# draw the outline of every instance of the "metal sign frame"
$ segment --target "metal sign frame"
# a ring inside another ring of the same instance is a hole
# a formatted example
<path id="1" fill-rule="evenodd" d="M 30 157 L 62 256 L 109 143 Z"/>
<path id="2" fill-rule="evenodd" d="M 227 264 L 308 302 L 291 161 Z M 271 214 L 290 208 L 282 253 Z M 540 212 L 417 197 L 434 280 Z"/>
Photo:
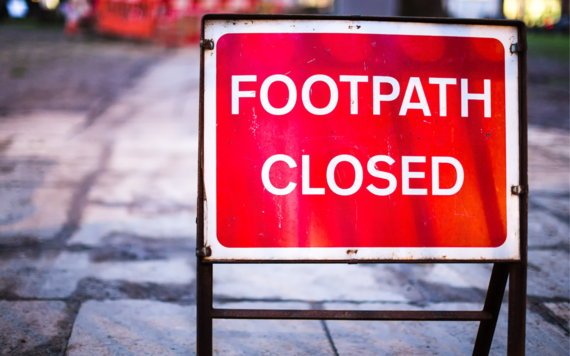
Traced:
<path id="1" fill-rule="evenodd" d="M 295 15 L 208 14 L 202 18 L 202 35 L 208 20 L 343 20 L 365 22 L 369 21 L 378 22 L 469 25 L 494 26 L 505 26 L 517 28 L 518 42 L 511 45 L 510 51 L 518 54 L 518 95 L 519 185 L 511 187 L 511 194 L 519 196 L 519 230 L 520 258 L 516 260 L 502 260 L 498 259 L 476 260 L 447 259 L 443 260 L 424 259 L 410 260 L 388 260 L 384 259 L 372 260 L 316 260 L 312 259 L 282 260 L 209 260 L 212 251 L 205 244 L 205 233 L 204 134 L 204 114 L 205 110 L 204 91 L 204 54 L 215 47 L 215 43 L 209 39 L 201 38 L 200 79 L 199 158 L 197 212 L 197 351 L 198 355 L 211 355 L 213 350 L 212 333 L 213 319 L 272 319 L 317 320 L 371 320 L 444 321 L 481 321 L 474 347 L 473 355 L 488 355 L 496 326 L 507 281 L 509 279 L 509 298 L 507 355 L 525 355 L 525 339 L 527 272 L 528 169 L 527 138 L 528 117 L 527 106 L 527 83 L 526 26 L 522 21 L 433 18 L 344 16 Z M 483 309 L 479 311 L 399 311 L 395 310 L 381 311 L 318 310 L 271 310 L 217 309 L 213 308 L 213 267 L 214 263 L 494 263 Z"/>

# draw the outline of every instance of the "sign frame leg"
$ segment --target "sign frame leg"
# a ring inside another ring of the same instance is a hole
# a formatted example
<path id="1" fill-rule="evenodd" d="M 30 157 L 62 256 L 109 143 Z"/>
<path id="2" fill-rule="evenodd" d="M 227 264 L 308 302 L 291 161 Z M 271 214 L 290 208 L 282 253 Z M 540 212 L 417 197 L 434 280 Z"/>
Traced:
<path id="1" fill-rule="evenodd" d="M 213 302 L 213 264 L 204 263 L 203 257 L 197 257 L 197 279 L 196 292 L 197 296 L 196 303 L 196 327 L 197 325 L 196 334 L 197 345 L 196 343 L 197 356 L 202 356 L 206 355 L 211 356 L 213 353 L 213 320 L 212 316 Z"/>
<path id="2" fill-rule="evenodd" d="M 526 263 L 521 260 L 522 262 L 510 265 L 509 294 L 509 308 L 507 356 L 525 356 L 526 334 L 526 304 L 527 296 L 526 292 L 527 278 L 527 272 Z"/>
<path id="3" fill-rule="evenodd" d="M 509 289 L 509 298 L 507 356 L 524 356 L 526 343 L 526 322 L 527 288 L 528 244 L 528 209 L 529 205 L 528 166 L 528 84 L 526 27 L 522 23 L 518 29 L 520 49 L 517 51 L 519 64 L 519 105 L 519 138 L 520 172 L 519 183 L 523 191 L 519 194 L 520 202 L 519 208 L 520 214 L 520 261 L 510 264 Z"/>
<path id="4" fill-rule="evenodd" d="M 204 174 L 204 67 L 204 51 L 203 40 L 201 37 L 200 44 L 200 78 L 199 117 L 199 143 L 198 166 L 198 182 L 196 228 L 196 298 L 196 354 L 199 356 L 205 355 L 210 356 L 213 354 L 213 320 L 212 316 L 213 304 L 213 264 L 205 263 L 203 258 L 208 255 L 208 249 L 204 243 L 204 205 L 206 201 L 205 197 Z M 202 20 L 201 30 L 204 34 L 204 24 Z"/>
<path id="5" fill-rule="evenodd" d="M 473 351 L 473 355 L 488 355 L 491 347 L 500 311 L 509 274 L 509 264 L 503 263 L 494 263 L 492 272 L 484 304 L 483 310 L 491 313 L 493 319 L 480 322 L 476 339 Z"/>

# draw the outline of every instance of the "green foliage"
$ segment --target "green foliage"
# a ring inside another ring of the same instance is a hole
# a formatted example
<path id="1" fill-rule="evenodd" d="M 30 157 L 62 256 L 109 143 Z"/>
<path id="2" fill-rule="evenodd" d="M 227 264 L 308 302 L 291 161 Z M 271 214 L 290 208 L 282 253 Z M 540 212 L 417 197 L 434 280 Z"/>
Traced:
<path id="1" fill-rule="evenodd" d="M 570 57 L 569 53 L 570 49 L 569 42 L 570 40 L 568 34 L 552 33 L 529 33 L 527 34 L 529 56 L 534 57 L 545 57 L 568 62 Z"/>

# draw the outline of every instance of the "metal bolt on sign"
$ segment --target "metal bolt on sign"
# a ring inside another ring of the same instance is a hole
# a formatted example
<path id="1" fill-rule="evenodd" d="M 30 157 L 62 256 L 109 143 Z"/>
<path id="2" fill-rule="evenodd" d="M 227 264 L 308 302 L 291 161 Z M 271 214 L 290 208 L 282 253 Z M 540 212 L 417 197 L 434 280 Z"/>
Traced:
<path id="1" fill-rule="evenodd" d="M 196 252 L 196 256 L 199 257 L 207 257 L 211 256 L 211 250 L 210 248 L 206 246 L 199 249 L 197 247 Z"/>
<path id="2" fill-rule="evenodd" d="M 214 43 L 212 40 L 206 39 L 201 39 L 200 42 L 200 47 L 206 50 L 213 50 L 214 48 Z"/>
<path id="3" fill-rule="evenodd" d="M 529 189 L 528 186 L 522 186 L 518 185 L 516 186 L 512 186 L 511 189 L 511 193 L 515 195 L 529 194 L 528 193 Z"/>
<path id="4" fill-rule="evenodd" d="M 489 354 L 507 283 L 509 283 L 507 355 L 525 355 L 528 181 L 526 28 L 524 22 L 505 20 L 296 15 L 209 14 L 203 17 L 201 47 L 197 235 L 197 355 L 212 355 L 212 319 L 479 321 L 473 356 Z M 494 263 L 482 311 L 258 310 L 213 308 L 213 268 L 218 263 Z M 455 201 L 461 201 L 466 214 L 457 213 Z"/>
<path id="5" fill-rule="evenodd" d="M 526 51 L 527 49 L 526 43 L 512 43 L 510 47 L 510 52 L 514 54 L 515 53 Z"/>

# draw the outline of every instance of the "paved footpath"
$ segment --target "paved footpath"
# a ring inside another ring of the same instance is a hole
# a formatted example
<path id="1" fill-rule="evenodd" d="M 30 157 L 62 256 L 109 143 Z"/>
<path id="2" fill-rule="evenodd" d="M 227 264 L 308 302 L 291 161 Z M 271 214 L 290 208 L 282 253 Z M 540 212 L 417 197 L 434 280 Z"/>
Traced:
<path id="1" fill-rule="evenodd" d="M 175 52 L 154 66 L 94 121 L 82 113 L 40 111 L 0 118 L 0 355 L 186 355 L 195 353 L 195 221 L 198 102 L 198 50 L 188 49 Z M 386 265 L 215 265 L 215 305 L 234 308 L 288 308 L 442 310 L 481 309 L 490 274 L 491 265 Z M 527 350 L 529 355 L 568 355 L 569 347 L 569 131 L 530 128 L 530 215 Z M 470 355 L 478 324 L 469 322 L 422 322 L 258 321 L 218 320 L 214 322 L 214 349 L 218 355 Z M 504 303 L 491 354 L 505 355 L 507 309 Z"/>

